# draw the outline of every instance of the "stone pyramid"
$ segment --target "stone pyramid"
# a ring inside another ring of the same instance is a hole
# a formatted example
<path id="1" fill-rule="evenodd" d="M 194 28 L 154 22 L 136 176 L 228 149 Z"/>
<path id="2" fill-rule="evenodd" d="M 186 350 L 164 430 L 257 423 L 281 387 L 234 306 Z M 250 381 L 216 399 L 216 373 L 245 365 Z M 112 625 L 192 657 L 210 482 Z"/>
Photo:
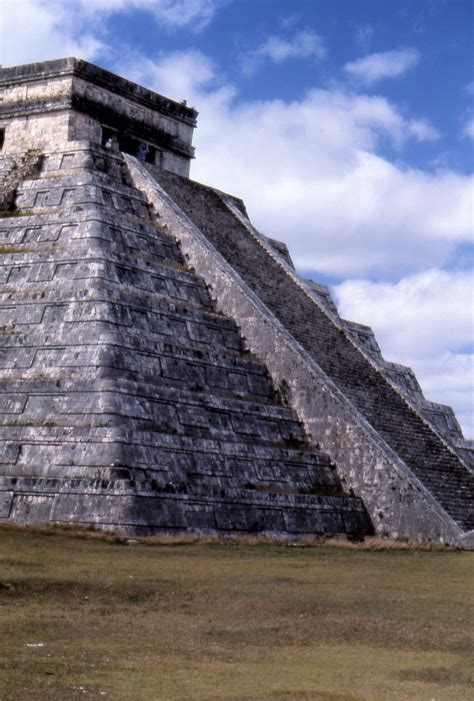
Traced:
<path id="1" fill-rule="evenodd" d="M 251 226 L 242 201 L 188 179 L 196 112 L 83 61 L 66 59 L 1 70 L 0 163 L 0 520 L 89 524 L 136 534 L 197 532 L 230 534 L 246 532 L 287 535 L 358 535 L 373 532 L 455 543 L 468 547 L 472 543 L 474 479 L 467 462 L 472 454 L 450 409 L 426 401 L 410 369 L 384 361 L 370 329 L 340 319 L 325 287 L 297 277 L 285 244 L 264 237 Z"/>

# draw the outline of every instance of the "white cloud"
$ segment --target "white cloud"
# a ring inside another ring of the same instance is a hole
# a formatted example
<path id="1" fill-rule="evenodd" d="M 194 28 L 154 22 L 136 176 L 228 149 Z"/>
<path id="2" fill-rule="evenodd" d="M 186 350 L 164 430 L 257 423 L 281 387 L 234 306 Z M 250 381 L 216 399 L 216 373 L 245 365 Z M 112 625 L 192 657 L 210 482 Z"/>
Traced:
<path id="1" fill-rule="evenodd" d="M 384 158 L 377 152 L 380 142 L 386 138 L 401 146 L 406 138 L 434 138 L 427 121 L 406 119 L 387 99 L 335 90 L 312 90 L 296 101 L 273 100 L 238 103 L 235 89 L 219 79 L 217 67 L 200 52 L 184 52 L 139 64 L 139 73 L 154 88 L 181 100 L 184 96 L 201 110 L 196 134 L 197 158 L 192 167 L 192 177 L 243 197 L 255 225 L 266 234 L 285 240 L 299 269 L 346 277 L 371 275 L 406 276 L 400 283 L 353 282 L 337 287 L 344 315 L 375 327 L 387 357 L 414 366 L 430 399 L 454 405 L 467 432 L 469 427 L 467 386 L 470 360 L 462 347 L 469 342 L 469 277 L 467 273 L 418 272 L 442 264 L 458 244 L 471 241 L 472 179 L 448 170 L 429 172 L 403 167 Z M 409 277 L 406 271 L 418 271 Z"/>
<path id="2" fill-rule="evenodd" d="M 344 66 L 344 70 L 351 76 L 360 80 L 363 84 L 370 85 L 382 79 L 397 77 L 403 74 L 417 65 L 420 59 L 418 51 L 408 48 L 371 54 L 364 57 L 348 63 Z"/>
<path id="3" fill-rule="evenodd" d="M 199 51 L 195 50 L 171 52 L 163 55 L 157 61 L 139 56 L 131 59 L 127 56 L 127 62 L 117 68 L 121 75 L 154 89 L 170 98 L 180 101 L 184 98 L 190 103 L 196 100 L 198 104 L 204 95 L 201 90 L 215 78 L 216 69 L 212 61 Z M 232 89 L 226 87 L 224 91 L 227 100 L 231 99 L 235 93 Z M 215 88 L 213 93 L 205 97 L 206 101 L 210 100 L 214 102 L 219 91 Z M 201 105 L 197 104 L 198 110 Z"/>
<path id="4" fill-rule="evenodd" d="M 366 280 L 351 280 L 338 285 L 335 290 L 340 313 L 345 317 L 368 324 L 372 326 L 386 358 L 410 365 L 415 371 L 427 397 L 432 400 L 454 406 L 467 435 L 474 436 L 473 389 L 474 356 L 471 352 L 474 328 L 473 305 L 474 298 L 473 271 L 453 271 L 430 270 L 405 278 L 396 283 L 374 282 Z"/>
<path id="5" fill-rule="evenodd" d="M 458 244 L 471 242 L 471 178 L 451 171 L 427 172 L 392 163 L 378 153 L 380 143 L 388 139 L 400 146 L 409 138 L 427 137 L 428 123 L 419 119 L 417 130 L 387 99 L 335 90 L 313 90 L 297 101 L 272 100 L 238 103 L 235 89 L 218 78 L 218 69 L 202 54 L 195 51 L 167 55 L 156 61 L 139 61 L 131 72 L 130 62 L 117 69 L 176 99 L 186 99 L 200 110 L 196 136 L 197 158 L 192 167 L 192 177 L 244 197 L 255 225 L 269 235 L 286 240 L 299 268 L 341 277 L 376 274 L 394 277 L 442 264 Z"/>
<path id="6" fill-rule="evenodd" d="M 248 74 L 253 73 L 261 63 L 267 60 L 277 64 L 281 64 L 289 59 L 297 58 L 301 59 L 310 58 L 322 59 L 326 56 L 326 51 L 320 36 L 314 32 L 306 29 L 297 33 L 290 39 L 274 35 L 270 37 L 256 49 L 241 56 L 243 70 Z"/>
<path id="7" fill-rule="evenodd" d="M 0 21 L 3 27 L 13 27 L 14 31 L 2 31 L 0 46 L 0 64 L 12 65 L 68 56 L 75 56 L 93 61 L 100 55 L 110 55 L 112 51 L 105 33 L 105 22 L 112 13 L 129 13 L 138 9 L 148 12 L 159 25 L 171 29 L 187 28 L 193 31 L 199 31 L 209 23 L 223 0 L 0 0 Z"/>
<path id="8" fill-rule="evenodd" d="M 474 139 L 474 118 L 470 118 L 467 122 L 464 127 L 463 131 L 463 135 L 468 137 L 472 139 Z"/>
<path id="9" fill-rule="evenodd" d="M 312 31 L 304 30 L 295 35 L 290 41 L 277 36 L 272 36 L 263 44 L 257 49 L 256 53 L 262 57 L 266 57 L 276 63 L 280 63 L 285 61 L 290 58 L 306 58 L 310 57 L 323 58 L 326 54 L 320 37 Z"/>
<path id="10" fill-rule="evenodd" d="M 410 133 L 419 141 L 434 141 L 440 138 L 440 134 L 427 119 L 414 119 L 410 121 L 409 126 Z"/>
<path id="11" fill-rule="evenodd" d="M 4 65 L 13 65 L 73 55 L 92 60 L 105 47 L 99 37 L 85 28 L 79 12 L 79 5 L 75 2 L 67 4 L 58 0 L 3 0 L 0 4 L 0 21 L 3 27 L 0 45 L 0 62 Z M 5 27 L 12 27 L 15 31 L 6 31 Z"/>
<path id="12" fill-rule="evenodd" d="M 412 169 L 391 161 L 381 155 L 380 145 L 388 140 L 400 149 L 408 139 L 435 139 L 438 133 L 427 120 L 406 118 L 388 99 L 341 90 L 312 90 L 298 100 L 237 101 L 235 88 L 219 76 L 218 68 L 199 51 L 177 52 L 161 56 L 155 61 L 138 56 L 128 47 L 123 47 L 122 65 L 116 64 L 116 70 L 173 98 L 186 99 L 201 111 L 196 136 L 197 158 L 192 171 L 193 177 L 244 197 L 255 224 L 267 234 L 287 241 L 299 268 L 339 276 L 367 276 L 373 273 L 394 277 L 442 264 L 459 243 L 470 241 L 472 212 L 471 199 L 472 180 L 451 171 L 428 172 Z M 199 28 L 209 21 L 218 3 L 205 0 L 188 1 L 104 0 L 98 3 L 81 0 L 5 0 L 0 4 L 4 26 L 16 26 L 16 32 L 4 33 L 2 51 L 4 65 L 77 54 L 91 60 L 110 51 L 104 31 L 109 13 L 139 8 L 152 12 L 167 26 Z M 444 367 L 446 374 L 441 383 L 447 398 L 458 396 L 457 407 L 463 406 L 466 356 L 453 349 L 443 327 L 446 346 L 411 359 L 418 342 L 415 334 L 406 331 L 406 356 L 401 339 L 393 347 L 394 356 L 416 366 L 428 390 Z M 262 44 L 262 60 L 284 61 L 294 57 L 322 58 L 324 47 L 309 37 Z M 431 314 L 425 313 L 431 330 L 425 337 L 437 340 L 441 307 L 434 305 Z M 348 316 L 373 324 L 368 306 L 362 305 Z M 370 81 L 387 74 L 388 69 L 372 70 Z M 455 322 L 449 318 L 449 333 L 458 332 Z M 465 299 L 456 292 L 455 300 Z M 390 345 L 383 347 L 391 355 Z"/>
<path id="13" fill-rule="evenodd" d="M 346 281 L 336 287 L 337 295 L 341 313 L 359 321 L 361 315 L 378 330 L 384 342 L 398 357 L 417 354 L 423 357 L 430 352 L 440 353 L 446 347 L 446 336 L 450 338 L 452 348 L 463 349 L 473 342 L 474 319 L 472 309 L 474 291 L 473 284 L 473 271 L 445 271 L 437 269 L 432 269 L 404 278 L 395 283 L 354 280 Z M 440 318 L 443 322 L 442 330 L 435 324 Z"/>
<path id="14" fill-rule="evenodd" d="M 218 0 L 148 0 L 134 0 L 134 4 L 139 5 L 145 9 L 149 9 L 155 16 L 157 22 L 163 22 L 168 26 L 174 28 L 179 28 L 188 27 L 195 31 L 199 31 L 209 24 L 213 17 L 219 4 Z"/>
<path id="15" fill-rule="evenodd" d="M 422 359 L 414 359 L 412 364 L 421 382 L 425 396 L 429 399 L 452 407 L 460 424 L 466 438 L 474 439 L 474 396 L 473 392 L 474 370 L 474 353 L 467 354 L 455 353 L 447 350 L 436 355 Z"/>
<path id="16" fill-rule="evenodd" d="M 115 12 L 130 12 L 134 10 L 143 10 L 152 14 L 157 22 L 171 28 L 180 28 L 188 26 L 195 30 L 200 30 L 211 21 L 218 7 L 224 0 L 73 0 L 69 0 L 69 4 L 77 3 L 88 16 L 106 15 Z"/>

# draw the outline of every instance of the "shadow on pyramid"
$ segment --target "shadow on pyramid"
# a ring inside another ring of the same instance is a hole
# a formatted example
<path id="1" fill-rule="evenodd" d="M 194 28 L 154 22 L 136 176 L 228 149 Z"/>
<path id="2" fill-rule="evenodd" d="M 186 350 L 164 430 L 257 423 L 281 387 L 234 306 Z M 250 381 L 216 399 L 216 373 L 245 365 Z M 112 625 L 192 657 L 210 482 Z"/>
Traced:
<path id="1" fill-rule="evenodd" d="M 195 111 L 82 61 L 67 59 L 0 70 L 5 97 L 1 107 L 0 204 L 0 520 L 24 523 L 75 523 L 136 534 L 245 533 L 285 536 L 362 536 L 371 532 L 468 546 L 472 543 L 474 480 L 468 464 L 472 451 L 449 408 L 426 401 L 410 369 L 384 361 L 370 329 L 341 319 L 325 287 L 298 278 L 285 245 L 262 236 L 251 226 L 242 201 L 188 179 Z"/>

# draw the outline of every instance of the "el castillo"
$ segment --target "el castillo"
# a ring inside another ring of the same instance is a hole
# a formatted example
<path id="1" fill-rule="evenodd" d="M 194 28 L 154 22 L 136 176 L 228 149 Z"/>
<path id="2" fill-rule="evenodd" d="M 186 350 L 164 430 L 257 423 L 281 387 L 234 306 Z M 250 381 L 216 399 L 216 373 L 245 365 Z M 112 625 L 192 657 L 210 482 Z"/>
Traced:
<path id="1" fill-rule="evenodd" d="M 260 233 L 250 223 L 243 200 L 189 178 L 198 112 L 84 61 L 70 58 L 0 69 L 0 523 L 39 524 L 74 524 L 136 535 L 197 533 L 227 536 L 246 533 L 293 538 L 303 535 L 356 537 L 370 534 L 474 548 L 474 444 L 464 439 L 452 409 L 426 399 L 411 369 L 385 360 L 370 328 L 341 318 L 326 286 L 298 276 L 286 245 Z"/>

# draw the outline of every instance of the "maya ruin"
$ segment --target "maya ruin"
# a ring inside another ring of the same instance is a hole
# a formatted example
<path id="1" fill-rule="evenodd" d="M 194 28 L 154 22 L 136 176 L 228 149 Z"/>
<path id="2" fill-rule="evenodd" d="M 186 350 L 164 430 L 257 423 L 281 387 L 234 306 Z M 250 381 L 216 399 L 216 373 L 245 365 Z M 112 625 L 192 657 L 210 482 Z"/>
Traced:
<path id="1" fill-rule="evenodd" d="M 325 286 L 297 276 L 287 246 L 256 231 L 240 199 L 189 179 L 197 111 L 81 60 L 69 58 L 0 69 L 0 521 L 26 523 L 75 523 L 140 535 L 160 533 L 254 533 L 284 536 L 358 536 L 370 533 L 474 547 L 474 442 L 465 440 L 451 408 L 427 400 L 410 368 L 384 360 L 371 328 L 341 318 Z"/>

